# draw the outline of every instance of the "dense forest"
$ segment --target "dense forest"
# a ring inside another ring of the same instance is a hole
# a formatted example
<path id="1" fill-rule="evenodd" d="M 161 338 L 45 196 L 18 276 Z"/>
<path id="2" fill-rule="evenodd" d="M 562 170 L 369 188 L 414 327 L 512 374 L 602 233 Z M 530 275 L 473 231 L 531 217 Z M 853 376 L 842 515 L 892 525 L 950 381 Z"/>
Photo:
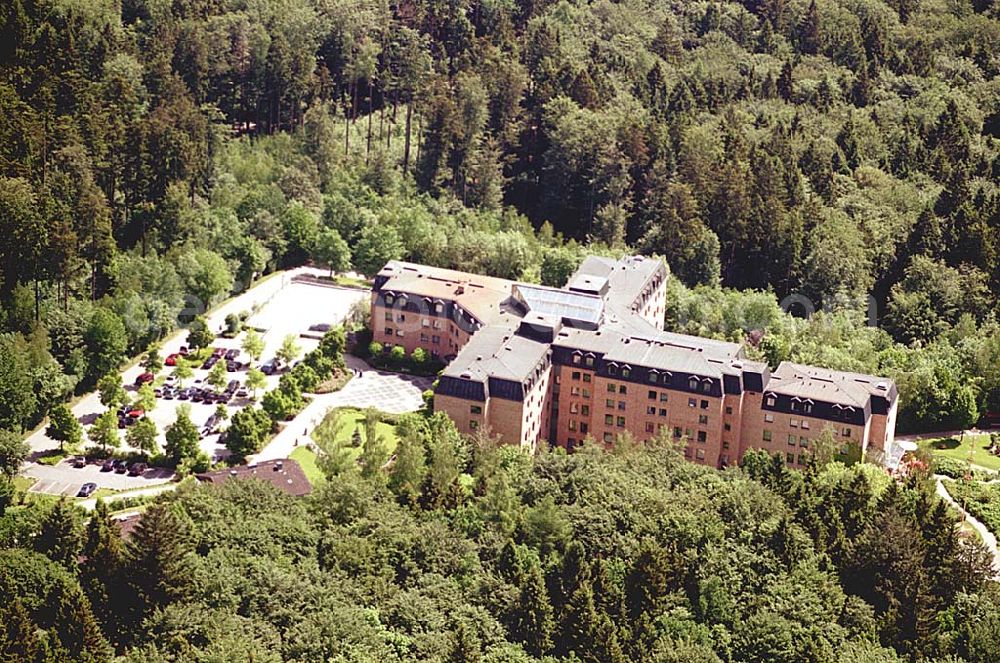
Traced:
<path id="1" fill-rule="evenodd" d="M 964 428 L 1000 406 L 1000 18 L 991 0 L 751 0 L 724 2 L 461 0 L 5 0 L 0 7 L 0 500 L 0 660 L 257 661 L 392 661 L 752 663 L 988 662 L 1000 660 L 1000 596 L 982 547 L 955 532 L 953 516 L 919 475 L 900 486 L 872 467 L 815 461 L 800 473 L 755 452 L 724 473 L 688 464 L 671 444 L 620 441 L 613 453 L 542 451 L 535 459 L 482 440 L 461 440 L 447 420 L 426 413 L 402 418 L 393 461 L 372 445 L 360 468 L 325 463 L 326 483 L 298 500 L 253 482 L 181 489 L 151 505 L 126 541 L 102 504 L 87 523 L 67 501 L 8 509 L 21 434 L 207 308 L 271 271 L 312 261 L 369 276 L 394 257 L 560 286 L 586 253 L 662 255 L 669 265 L 668 328 L 739 341 L 773 365 L 788 359 L 891 376 L 901 387 L 901 430 Z M 788 297 L 821 311 L 806 320 L 778 305 Z"/>
<path id="2" fill-rule="evenodd" d="M 673 328 L 749 340 L 752 352 L 775 362 L 788 357 L 891 376 L 902 386 L 901 429 L 946 429 L 972 425 L 984 411 L 1000 409 L 998 134 L 1000 130 L 1000 28 L 993 3 L 982 0 L 749 0 L 745 2 L 570 2 L 283 0 L 263 2 L 11 0 L 0 9 L 0 291 L 0 427 L 13 432 L 36 425 L 64 396 L 90 387 L 124 358 L 141 352 L 171 329 L 270 270 L 312 260 L 369 274 L 393 257 L 560 285 L 585 252 L 660 254 L 673 269 Z M 785 314 L 776 304 L 791 294 L 824 314 L 806 322 Z"/>
<path id="3" fill-rule="evenodd" d="M 256 479 L 182 487 L 150 506 L 124 543 L 102 502 L 86 526 L 65 502 L 3 518 L 4 535 L 18 547 L 0 551 L 0 658 L 19 661 L 106 660 L 116 650 L 124 661 L 378 661 L 627 663 L 886 663 L 918 661 L 989 663 L 1000 658 L 1000 593 L 988 573 L 989 557 L 982 546 L 956 534 L 953 515 L 918 476 L 902 487 L 873 466 L 814 462 L 802 473 L 761 452 L 750 452 L 742 469 L 716 470 L 690 464 L 667 440 L 642 447 L 622 438 L 612 454 L 592 448 L 568 456 L 562 451 L 531 456 L 481 440 L 461 440 L 446 416 L 407 415 L 397 426 L 400 436 L 391 470 L 380 470 L 388 451 L 366 442 L 359 465 L 326 462 L 327 481 L 308 498 L 293 498 Z"/>

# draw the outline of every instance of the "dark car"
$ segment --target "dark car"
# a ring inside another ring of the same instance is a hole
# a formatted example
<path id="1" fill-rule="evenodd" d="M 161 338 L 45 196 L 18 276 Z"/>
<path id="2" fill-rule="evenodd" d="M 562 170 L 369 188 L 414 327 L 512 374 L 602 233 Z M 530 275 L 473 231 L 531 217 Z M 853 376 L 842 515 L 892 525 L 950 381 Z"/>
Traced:
<path id="1" fill-rule="evenodd" d="M 246 388 L 241 387 L 235 392 L 235 396 L 239 398 L 245 398 L 248 396 L 248 392 Z"/>
<path id="2" fill-rule="evenodd" d="M 331 329 L 331 325 L 327 323 L 317 323 L 319 324 L 314 324 L 309 327 L 309 331 L 327 332 Z"/>
<path id="3" fill-rule="evenodd" d="M 176 397 L 177 393 L 174 389 L 170 388 L 165 388 L 163 392 L 163 398 L 167 400 L 171 400 Z"/>
<path id="4" fill-rule="evenodd" d="M 189 400 L 191 393 L 191 388 L 186 388 L 178 391 L 177 398 L 180 400 Z"/>
<path id="5" fill-rule="evenodd" d="M 201 389 L 192 389 L 189 397 L 192 402 L 202 402 L 205 396 Z"/>
<path id="6" fill-rule="evenodd" d="M 87 464 L 87 459 L 82 456 L 75 456 L 71 461 L 73 468 L 84 468 Z"/>
<path id="7" fill-rule="evenodd" d="M 274 373 L 277 369 L 277 364 L 275 359 L 270 359 L 262 364 L 260 371 L 266 375 L 270 375 Z"/>
<path id="8" fill-rule="evenodd" d="M 77 497 L 88 497 L 92 494 L 97 490 L 97 484 L 90 482 L 83 484 L 77 494 Z"/>
<path id="9" fill-rule="evenodd" d="M 233 360 L 238 357 L 240 353 L 240 349 L 230 349 L 225 352 L 225 358 L 228 360 Z"/>
<path id="10" fill-rule="evenodd" d="M 238 370 L 239 366 L 238 362 L 232 360 L 228 360 L 226 364 L 226 370 L 229 372 L 234 372 Z"/>
<path id="11" fill-rule="evenodd" d="M 234 379 L 229 382 L 225 390 L 226 392 L 233 393 L 240 387 L 240 381 Z"/>
<path id="12" fill-rule="evenodd" d="M 113 464 L 114 471 L 117 473 L 122 474 L 126 473 L 128 469 L 128 463 L 124 460 L 116 460 Z"/>
<path id="13" fill-rule="evenodd" d="M 101 472 L 109 472 L 114 470 L 115 463 L 114 459 L 109 458 L 103 461 L 101 465 Z"/>
<path id="14" fill-rule="evenodd" d="M 218 359 L 214 357 L 209 357 L 201 366 L 201 370 L 210 370 L 214 366 Z"/>
<path id="15" fill-rule="evenodd" d="M 222 357 L 226 355 L 226 350 L 220 347 L 216 347 L 212 349 L 212 356 L 216 358 Z"/>
<path id="16" fill-rule="evenodd" d="M 148 468 L 147 464 L 142 462 L 135 462 L 130 465 L 128 469 L 128 474 L 131 476 L 138 476 L 143 474 Z"/>

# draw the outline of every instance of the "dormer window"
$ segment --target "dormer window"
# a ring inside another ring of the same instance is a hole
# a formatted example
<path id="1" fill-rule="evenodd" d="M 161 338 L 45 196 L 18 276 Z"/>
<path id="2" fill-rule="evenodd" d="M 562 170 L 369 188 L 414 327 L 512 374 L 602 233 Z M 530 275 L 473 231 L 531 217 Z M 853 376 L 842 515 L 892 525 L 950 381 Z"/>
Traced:
<path id="1" fill-rule="evenodd" d="M 577 365 L 580 364 L 581 360 L 581 355 L 574 353 L 572 356 L 572 363 Z"/>
<path id="2" fill-rule="evenodd" d="M 697 378 L 692 376 L 689 380 L 689 388 L 692 390 L 697 390 L 699 382 Z"/>
<path id="3" fill-rule="evenodd" d="M 630 375 L 631 370 L 629 366 L 624 366 L 622 369 L 622 377 L 627 379 Z"/>
<path id="4" fill-rule="evenodd" d="M 707 381 L 702 383 L 702 390 L 707 393 L 710 392 L 711 388 L 712 385 L 710 381 Z"/>
<path id="5" fill-rule="evenodd" d="M 391 294 L 385 294 L 384 299 L 386 305 L 391 305 L 393 304 L 395 299 L 393 295 Z"/>
<path id="6" fill-rule="evenodd" d="M 434 309 L 435 313 L 439 314 L 443 312 L 443 304 L 440 302 L 438 302 L 434 304 Z"/>
<path id="7" fill-rule="evenodd" d="M 766 397 L 765 401 L 767 406 L 770 407 L 774 407 L 776 402 L 776 397 L 772 394 L 768 394 Z"/>
<path id="8" fill-rule="evenodd" d="M 594 361 L 595 359 L 593 355 L 587 355 L 585 359 L 585 364 L 589 367 L 593 367 L 594 365 Z"/>
<path id="9" fill-rule="evenodd" d="M 659 372 L 654 369 L 653 369 L 649 371 L 648 376 L 648 381 L 651 382 L 655 382 L 657 381 L 658 373 Z"/>
<path id="10" fill-rule="evenodd" d="M 812 402 L 806 401 L 804 404 L 804 412 L 807 413 L 811 413 L 812 411 Z"/>
<path id="11" fill-rule="evenodd" d="M 617 365 L 613 364 L 609 364 L 607 367 L 607 371 L 609 375 L 617 375 L 618 371 L 618 369 Z"/>

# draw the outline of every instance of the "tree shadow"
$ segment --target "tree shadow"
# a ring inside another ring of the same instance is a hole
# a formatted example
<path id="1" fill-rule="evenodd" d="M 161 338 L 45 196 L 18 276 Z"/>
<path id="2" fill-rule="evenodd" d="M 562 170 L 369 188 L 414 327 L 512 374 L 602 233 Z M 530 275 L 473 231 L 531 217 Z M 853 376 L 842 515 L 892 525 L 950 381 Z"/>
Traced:
<path id="1" fill-rule="evenodd" d="M 931 445 L 934 450 L 952 450 L 958 448 L 960 445 L 960 440 L 956 438 L 946 438 L 933 442 Z"/>

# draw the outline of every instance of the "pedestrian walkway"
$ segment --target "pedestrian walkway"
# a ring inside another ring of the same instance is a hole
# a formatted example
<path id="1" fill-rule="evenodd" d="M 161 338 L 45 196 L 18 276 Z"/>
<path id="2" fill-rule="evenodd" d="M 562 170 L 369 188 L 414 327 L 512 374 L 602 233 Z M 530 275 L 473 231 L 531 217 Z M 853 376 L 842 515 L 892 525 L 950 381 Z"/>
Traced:
<path id="1" fill-rule="evenodd" d="M 944 479 L 949 478 L 942 475 L 934 475 L 937 494 L 948 503 L 957 509 L 964 517 L 966 522 L 970 524 L 977 532 L 993 558 L 993 565 L 994 577 L 1000 579 L 1000 553 L 995 535 L 980 521 L 968 512 L 956 501 L 952 497 L 944 484 Z"/>

